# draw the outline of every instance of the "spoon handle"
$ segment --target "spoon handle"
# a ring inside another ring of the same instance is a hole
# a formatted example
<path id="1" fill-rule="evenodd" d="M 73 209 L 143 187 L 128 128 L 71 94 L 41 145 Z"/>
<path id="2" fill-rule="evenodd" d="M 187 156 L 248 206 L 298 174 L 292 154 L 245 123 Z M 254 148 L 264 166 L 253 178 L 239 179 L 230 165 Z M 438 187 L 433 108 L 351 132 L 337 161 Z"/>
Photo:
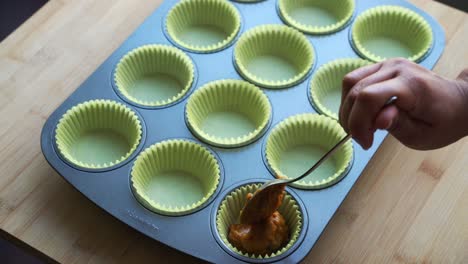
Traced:
<path id="1" fill-rule="evenodd" d="M 351 134 L 348 134 L 343 138 L 334 146 L 323 156 L 309 169 L 304 173 L 300 176 L 296 178 L 294 178 L 288 181 L 288 183 L 291 183 L 300 180 L 308 175 L 312 172 L 326 160 L 333 154 L 345 143 L 351 138 Z"/>
<path id="2" fill-rule="evenodd" d="M 308 170 L 303 174 L 299 177 L 288 180 L 287 181 L 286 183 L 291 183 L 302 179 L 308 175 L 312 172 L 326 160 L 342 145 L 346 142 L 351 138 L 351 134 L 347 134 L 346 136 L 331 149 Z M 385 103 L 385 107 L 392 104 L 397 100 L 397 96 L 393 96 Z"/>

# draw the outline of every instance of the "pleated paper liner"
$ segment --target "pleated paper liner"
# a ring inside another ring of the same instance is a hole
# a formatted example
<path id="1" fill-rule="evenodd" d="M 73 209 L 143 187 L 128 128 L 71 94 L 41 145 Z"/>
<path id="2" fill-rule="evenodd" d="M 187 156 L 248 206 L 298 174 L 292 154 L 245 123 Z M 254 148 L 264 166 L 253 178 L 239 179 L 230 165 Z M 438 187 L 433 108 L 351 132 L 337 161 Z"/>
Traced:
<path id="1" fill-rule="evenodd" d="M 200 139 L 209 144 L 222 147 L 238 147 L 251 143 L 260 137 L 265 131 L 271 119 L 271 105 L 266 95 L 257 86 L 241 80 L 220 80 L 208 83 L 195 92 L 190 98 L 186 107 L 186 121 L 191 131 Z"/>
<path id="2" fill-rule="evenodd" d="M 346 136 L 346 132 L 335 119 L 323 115 L 313 114 L 300 114 L 287 118 L 274 127 L 267 139 L 265 147 L 265 157 L 268 166 L 275 175 L 283 175 L 289 178 L 294 178 L 299 176 L 306 171 L 330 149 L 343 138 Z M 303 189 L 318 189 L 327 187 L 341 180 L 347 173 L 351 165 L 353 154 L 352 142 L 347 142 L 329 159 L 326 161 L 307 177 L 300 181 L 292 184 L 292 186 Z"/>
<path id="3" fill-rule="evenodd" d="M 166 21 L 166 31 L 174 42 L 184 48 L 192 51 L 204 53 L 218 51 L 228 46 L 234 39 L 240 30 L 241 22 L 240 14 L 232 4 L 225 0 L 182 0 L 173 7 L 169 12 Z"/>
<path id="4" fill-rule="evenodd" d="M 240 37 L 234 50 L 234 58 L 237 69 L 244 78 L 253 83 L 266 88 L 283 88 L 292 86 L 302 81 L 310 71 L 315 62 L 315 53 L 312 45 L 302 33 L 290 27 L 282 25 L 260 25 L 248 31 Z"/>
<path id="5" fill-rule="evenodd" d="M 427 54 L 431 47 L 433 42 L 433 35 L 432 30 L 429 24 L 422 16 L 411 10 L 403 7 L 395 6 L 379 6 L 368 10 L 358 16 L 352 28 L 352 39 L 354 47 L 358 52 L 363 57 L 376 62 L 385 60 L 389 58 L 400 57 L 406 58 L 413 61 L 419 61 Z"/>
<path id="6" fill-rule="evenodd" d="M 335 119 L 338 119 L 338 114 L 341 102 L 342 86 L 343 79 L 345 75 L 361 67 L 372 64 L 368 60 L 350 58 L 348 59 L 339 59 L 328 63 L 320 67 L 315 73 L 310 83 L 309 91 L 314 106 L 317 110 L 319 112 Z"/>
<path id="7" fill-rule="evenodd" d="M 336 0 L 332 1 L 328 0 L 297 0 L 293 1 L 289 0 L 278 0 L 278 8 L 280 16 L 287 24 L 292 26 L 303 32 L 311 34 L 327 34 L 335 32 L 343 28 L 350 20 L 354 14 L 355 6 L 355 0 Z"/>
<path id="8" fill-rule="evenodd" d="M 188 55 L 176 48 L 165 45 L 146 45 L 135 49 L 124 56 L 117 65 L 114 75 L 115 84 L 119 92 L 128 100 L 143 106 L 156 107 L 164 106 L 180 100 L 189 90 L 192 85 L 194 78 L 194 66 Z"/>
<path id="9" fill-rule="evenodd" d="M 102 169 L 111 167 L 120 163 L 127 159 L 136 149 L 140 142 L 142 134 L 142 127 L 139 119 L 135 112 L 126 106 L 111 100 L 91 100 L 77 105 L 68 110 L 61 118 L 56 128 L 55 139 L 59 154 L 69 162 L 79 167 L 90 169 Z"/>
<path id="10" fill-rule="evenodd" d="M 245 4 L 252 3 L 256 3 L 265 1 L 267 0 L 233 0 L 231 1 L 242 3 L 247 3 Z"/>
<path id="11" fill-rule="evenodd" d="M 286 192 L 282 204 L 278 210 L 284 218 L 288 227 L 290 234 L 288 243 L 277 251 L 269 254 L 259 255 L 251 254 L 243 252 L 232 245 L 228 240 L 229 228 L 230 224 L 238 224 L 239 220 L 240 212 L 246 201 L 246 197 L 248 193 L 254 193 L 262 184 L 247 184 L 237 188 L 227 195 L 221 203 L 216 213 L 216 230 L 220 236 L 221 240 L 228 249 L 237 254 L 244 257 L 251 258 L 254 263 L 257 260 L 266 260 L 280 256 L 286 252 L 297 242 L 303 227 L 303 216 L 298 203 L 291 195 Z"/>
<path id="12" fill-rule="evenodd" d="M 137 158 L 131 171 L 131 186 L 135 196 L 140 203 L 150 210 L 157 213 L 165 215 L 185 215 L 197 210 L 206 203 L 215 192 L 220 182 L 220 166 L 216 157 L 208 149 L 197 143 L 191 141 L 180 139 L 174 139 L 157 143 L 144 150 Z"/>

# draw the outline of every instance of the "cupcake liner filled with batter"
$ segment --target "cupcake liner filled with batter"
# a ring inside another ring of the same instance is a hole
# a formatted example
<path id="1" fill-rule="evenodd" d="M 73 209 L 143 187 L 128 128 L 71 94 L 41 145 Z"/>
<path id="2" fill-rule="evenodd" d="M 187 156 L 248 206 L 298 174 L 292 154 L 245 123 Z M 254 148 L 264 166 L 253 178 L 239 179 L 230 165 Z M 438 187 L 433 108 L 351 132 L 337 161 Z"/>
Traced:
<path id="1" fill-rule="evenodd" d="M 372 64 L 371 62 L 360 59 L 337 59 L 339 60 L 332 61 L 320 67 L 315 73 L 310 83 L 309 92 L 314 106 L 319 112 L 335 119 L 338 119 L 338 114 L 341 102 L 343 77 L 347 74 L 361 67 Z"/>
<path id="2" fill-rule="evenodd" d="M 67 161 L 79 167 L 90 169 L 102 169 L 111 167 L 124 161 L 135 151 L 139 144 L 142 136 L 142 127 L 139 119 L 135 112 L 125 105 L 109 100 L 91 100 L 77 105 L 68 110 L 61 118 L 56 128 L 55 139 L 58 151 Z"/>
<path id="3" fill-rule="evenodd" d="M 315 63 L 315 53 L 312 45 L 302 33 L 290 27 L 282 25 L 261 25 L 250 30 L 241 36 L 234 49 L 234 58 L 236 66 L 240 74 L 247 80 L 262 87 L 269 88 L 282 88 L 289 87 L 298 83 L 304 79 Z"/>
<path id="4" fill-rule="evenodd" d="M 240 213 L 246 203 L 248 194 L 253 194 L 262 184 L 246 184 L 235 189 L 224 198 L 219 207 L 216 214 L 216 229 L 223 243 L 232 251 L 242 256 L 257 260 L 262 259 L 268 260 L 270 258 L 280 256 L 293 246 L 297 241 L 302 229 L 303 221 L 303 217 L 299 205 L 295 199 L 286 192 L 278 211 L 284 219 L 288 233 L 288 236 L 285 242 L 276 250 L 262 254 L 258 254 L 245 252 L 233 245 L 230 241 L 230 226 L 232 225 L 239 224 Z"/>
<path id="5" fill-rule="evenodd" d="M 203 86 L 192 95 L 189 100 L 186 107 L 186 115 L 187 123 L 192 132 L 199 138 L 209 144 L 224 147 L 238 147 L 251 143 L 260 137 L 266 129 L 271 118 L 271 105 L 266 95 L 257 86 L 241 80 L 220 80 L 211 82 Z"/>
<path id="6" fill-rule="evenodd" d="M 328 0 L 279 0 L 278 3 L 280 15 L 285 22 L 301 31 L 311 34 L 328 34 L 342 29 L 352 17 L 355 9 L 355 0 L 336 0 L 332 1 Z"/>
<path id="7" fill-rule="evenodd" d="M 147 45 L 134 49 L 123 57 L 118 64 L 114 74 L 114 79 L 117 90 L 128 100 L 143 106 L 156 107 L 164 106 L 180 100 L 189 90 L 193 83 L 194 79 L 194 66 L 188 55 L 176 48 L 166 45 Z"/>
<path id="8" fill-rule="evenodd" d="M 265 147 L 265 153 L 267 164 L 275 175 L 282 175 L 288 178 L 296 178 L 305 172 L 329 150 L 347 134 L 336 120 L 326 116 L 315 114 L 300 114 L 287 118 L 274 127 L 267 139 Z M 347 142 L 329 159 L 326 161 L 313 172 L 302 180 L 291 184 L 294 187 L 305 189 L 318 189 L 327 187 L 335 183 L 344 177 L 351 164 L 353 153 L 352 142 Z"/>
<path id="9" fill-rule="evenodd" d="M 352 41 L 356 49 L 361 56 L 372 61 L 377 62 L 396 57 L 402 57 L 414 61 L 419 61 L 427 54 L 431 47 L 433 42 L 433 35 L 432 30 L 429 24 L 422 16 L 411 10 L 403 7 L 395 6 L 380 6 L 367 10 L 358 16 L 352 28 Z"/>
<path id="10" fill-rule="evenodd" d="M 140 203 L 150 210 L 154 212 L 166 215 L 183 215 L 188 214 L 202 207 L 216 191 L 220 181 L 220 166 L 217 159 L 208 149 L 197 143 L 191 141 L 179 139 L 174 139 L 157 143 L 144 150 L 137 158 L 131 171 L 131 186 L 135 196 Z"/>
<path id="11" fill-rule="evenodd" d="M 173 7 L 169 12 L 166 21 L 166 28 L 167 32 L 174 42 L 182 47 L 195 52 L 200 52 L 204 53 L 217 51 L 226 47 L 234 40 L 240 30 L 241 22 L 241 18 L 239 13 L 235 7 L 228 1 L 224 0 L 182 0 Z"/>

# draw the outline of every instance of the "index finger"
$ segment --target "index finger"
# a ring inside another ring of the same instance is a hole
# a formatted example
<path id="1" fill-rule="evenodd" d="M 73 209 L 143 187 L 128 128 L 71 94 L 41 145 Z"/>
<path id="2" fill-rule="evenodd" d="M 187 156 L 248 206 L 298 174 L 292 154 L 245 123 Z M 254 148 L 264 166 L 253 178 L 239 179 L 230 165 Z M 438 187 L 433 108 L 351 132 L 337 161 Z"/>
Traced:
<path id="1" fill-rule="evenodd" d="M 382 67 L 382 63 L 377 63 L 371 65 L 365 66 L 357 69 L 345 75 L 343 79 L 342 86 L 342 94 L 341 101 L 343 102 L 349 92 L 358 82 L 367 77 L 379 71 Z"/>

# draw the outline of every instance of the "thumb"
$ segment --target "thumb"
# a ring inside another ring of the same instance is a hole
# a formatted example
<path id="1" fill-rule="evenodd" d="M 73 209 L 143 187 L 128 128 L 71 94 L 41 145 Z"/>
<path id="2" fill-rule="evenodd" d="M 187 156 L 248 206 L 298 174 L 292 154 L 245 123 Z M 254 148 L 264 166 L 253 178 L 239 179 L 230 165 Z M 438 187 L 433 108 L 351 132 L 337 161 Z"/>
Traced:
<path id="1" fill-rule="evenodd" d="M 391 130 L 393 128 L 397 121 L 399 112 L 398 108 L 394 105 L 390 105 L 385 107 L 381 110 L 381 111 L 377 116 L 375 120 L 375 129 L 387 130 Z"/>

